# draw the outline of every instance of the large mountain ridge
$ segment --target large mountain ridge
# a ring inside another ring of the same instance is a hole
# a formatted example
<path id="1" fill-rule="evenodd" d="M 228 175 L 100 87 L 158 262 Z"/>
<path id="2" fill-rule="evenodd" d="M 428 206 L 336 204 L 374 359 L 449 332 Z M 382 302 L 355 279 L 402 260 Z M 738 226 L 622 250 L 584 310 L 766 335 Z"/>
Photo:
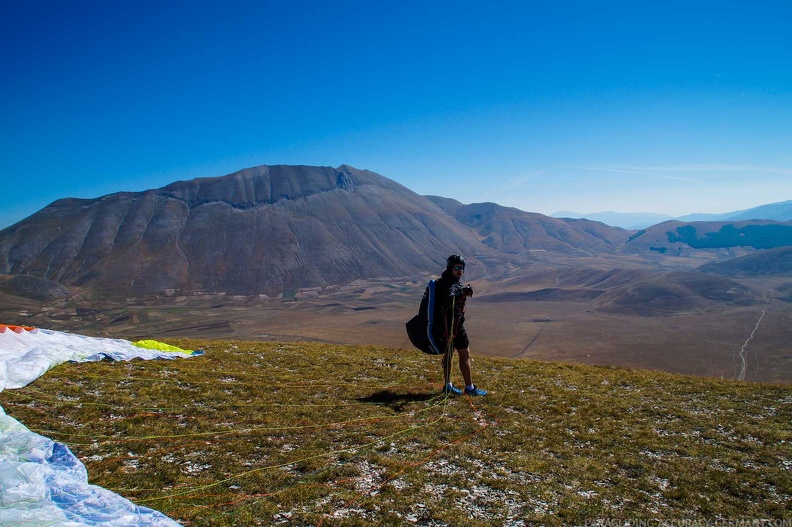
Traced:
<path id="1" fill-rule="evenodd" d="M 547 253 L 560 257 L 598 257 L 603 255 L 686 255 L 717 247 L 717 230 L 728 243 L 739 245 L 744 239 L 760 240 L 762 249 L 792 243 L 792 224 L 742 222 L 736 231 L 715 223 L 697 235 L 694 227 L 668 222 L 637 233 L 585 219 L 554 218 L 492 203 L 463 204 L 450 198 L 423 196 L 375 172 L 344 165 L 337 167 L 261 165 L 222 176 L 175 182 L 158 189 L 116 193 L 93 199 L 61 198 L 19 223 L 0 231 L 0 275 L 6 275 L 5 283 L 17 283 L 21 291 L 38 291 L 41 296 L 63 297 L 65 287 L 108 298 L 171 296 L 190 292 L 224 292 L 232 295 L 277 295 L 294 288 L 337 286 L 368 277 L 423 276 L 437 271 L 448 254 L 463 253 L 478 276 L 518 269 Z M 25 280 L 10 282 L 8 277 L 26 276 Z"/>
<path id="2" fill-rule="evenodd" d="M 488 252 L 475 236 L 424 198 L 380 175 L 347 167 L 261 166 L 216 178 L 201 178 L 143 192 L 113 194 L 90 200 L 62 199 L 0 233 L 0 273 L 38 276 L 68 286 L 87 287 L 105 294 L 146 295 L 173 289 L 223 291 L 235 294 L 259 294 L 279 292 L 286 288 L 347 282 L 363 276 L 403 275 L 436 266 L 425 250 L 428 245 L 443 253 L 462 251 L 471 255 Z"/>

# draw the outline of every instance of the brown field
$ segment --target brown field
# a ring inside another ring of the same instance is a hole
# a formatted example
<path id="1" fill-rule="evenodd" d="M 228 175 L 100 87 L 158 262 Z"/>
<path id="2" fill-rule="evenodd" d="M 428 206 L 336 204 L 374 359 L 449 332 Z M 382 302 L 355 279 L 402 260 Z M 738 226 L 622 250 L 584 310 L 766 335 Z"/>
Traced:
<path id="1" fill-rule="evenodd" d="M 792 383 L 792 304 L 782 298 L 784 279 L 747 279 L 738 281 L 746 304 L 730 305 L 697 297 L 695 302 L 678 292 L 676 283 L 659 311 L 652 311 L 656 298 L 630 299 L 625 312 L 607 312 L 614 298 L 649 289 L 632 285 L 648 275 L 653 281 L 651 290 L 656 292 L 663 279 L 656 279 L 657 270 L 636 267 L 614 272 L 612 262 L 596 261 L 597 267 L 566 269 L 538 267 L 494 279 L 472 280 L 476 294 L 468 303 L 467 323 L 473 354 L 652 369 L 730 379 Z M 186 337 L 216 339 L 309 341 L 356 345 L 372 344 L 404 349 L 406 353 L 417 353 L 407 341 L 404 324 L 416 311 L 427 277 L 408 279 L 372 279 L 329 290 L 298 293 L 295 299 L 198 295 L 169 299 L 165 302 L 131 300 L 122 306 L 46 306 L 5 296 L 0 308 L 0 321 L 99 335 L 134 339 Z M 750 338 L 761 316 L 761 322 Z"/>

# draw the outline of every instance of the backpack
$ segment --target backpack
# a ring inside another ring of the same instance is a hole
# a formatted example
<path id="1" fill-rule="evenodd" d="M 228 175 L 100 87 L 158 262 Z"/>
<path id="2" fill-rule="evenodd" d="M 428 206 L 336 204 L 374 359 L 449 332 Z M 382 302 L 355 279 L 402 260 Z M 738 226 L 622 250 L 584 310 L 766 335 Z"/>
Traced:
<path id="1" fill-rule="evenodd" d="M 410 341 L 415 347 L 425 353 L 433 355 L 439 355 L 445 353 L 435 340 L 433 331 L 435 310 L 435 292 L 437 280 L 430 280 L 426 289 L 420 305 L 418 314 L 406 323 L 406 330 Z"/>

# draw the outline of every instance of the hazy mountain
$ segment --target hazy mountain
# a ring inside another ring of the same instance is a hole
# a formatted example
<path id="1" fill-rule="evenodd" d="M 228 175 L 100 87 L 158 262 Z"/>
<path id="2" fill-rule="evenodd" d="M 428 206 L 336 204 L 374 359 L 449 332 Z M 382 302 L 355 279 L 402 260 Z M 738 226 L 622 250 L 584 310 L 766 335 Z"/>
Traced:
<path id="1" fill-rule="evenodd" d="M 587 220 L 598 221 L 613 226 L 631 230 L 635 230 L 642 229 L 674 218 L 674 217 L 662 214 L 635 212 L 637 213 L 624 213 L 608 211 L 596 213 L 584 214 L 568 211 L 560 211 L 552 214 L 551 217 L 558 218 L 589 219 Z"/>
<path id="2" fill-rule="evenodd" d="M 685 222 L 700 221 L 729 221 L 752 220 L 770 220 L 782 222 L 792 221 L 792 200 L 787 201 L 777 202 L 743 210 L 720 214 L 703 214 L 697 213 L 676 218 L 676 220 Z"/>
<path id="3" fill-rule="evenodd" d="M 351 167 L 259 166 L 224 176 L 183 181 L 145 192 L 123 192 L 92 199 L 61 199 L 0 233 L 0 274 L 34 276 L 76 290 L 80 288 L 110 296 L 133 296 L 190 291 L 222 291 L 234 294 L 274 294 L 292 288 L 344 284 L 360 278 L 413 275 L 438 271 L 448 253 L 463 253 L 479 275 L 502 263 L 506 255 L 534 249 L 574 252 L 585 250 L 611 251 L 627 237 L 625 231 L 585 220 L 561 220 L 490 204 L 463 205 L 452 199 L 423 197 L 380 175 Z"/>
<path id="4" fill-rule="evenodd" d="M 634 230 L 644 229 L 657 224 L 670 220 L 685 222 L 710 221 L 772 220 L 781 222 L 792 221 L 792 200 L 768 204 L 749 209 L 718 214 L 697 213 L 676 217 L 660 214 L 638 212 L 634 213 L 604 212 L 583 214 L 569 211 L 561 211 L 553 213 L 550 217 L 559 218 L 576 218 L 602 222 L 608 225 Z"/>
<path id="5" fill-rule="evenodd" d="M 729 221 L 734 212 L 727 213 L 716 214 L 700 213 L 694 213 L 674 218 L 675 221 L 686 222 L 688 223 L 693 222 L 714 222 Z"/>

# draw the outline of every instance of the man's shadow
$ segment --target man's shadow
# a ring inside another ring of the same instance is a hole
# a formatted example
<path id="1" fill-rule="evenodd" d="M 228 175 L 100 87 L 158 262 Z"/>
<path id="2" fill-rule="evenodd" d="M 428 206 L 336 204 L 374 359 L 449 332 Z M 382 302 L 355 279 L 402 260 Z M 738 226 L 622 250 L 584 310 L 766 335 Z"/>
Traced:
<path id="1" fill-rule="evenodd" d="M 382 390 L 371 395 L 359 398 L 359 401 L 365 403 L 378 404 L 392 408 L 395 412 L 401 412 L 408 403 L 415 402 L 427 401 L 435 398 L 438 394 L 424 393 L 397 393 L 390 390 Z"/>

